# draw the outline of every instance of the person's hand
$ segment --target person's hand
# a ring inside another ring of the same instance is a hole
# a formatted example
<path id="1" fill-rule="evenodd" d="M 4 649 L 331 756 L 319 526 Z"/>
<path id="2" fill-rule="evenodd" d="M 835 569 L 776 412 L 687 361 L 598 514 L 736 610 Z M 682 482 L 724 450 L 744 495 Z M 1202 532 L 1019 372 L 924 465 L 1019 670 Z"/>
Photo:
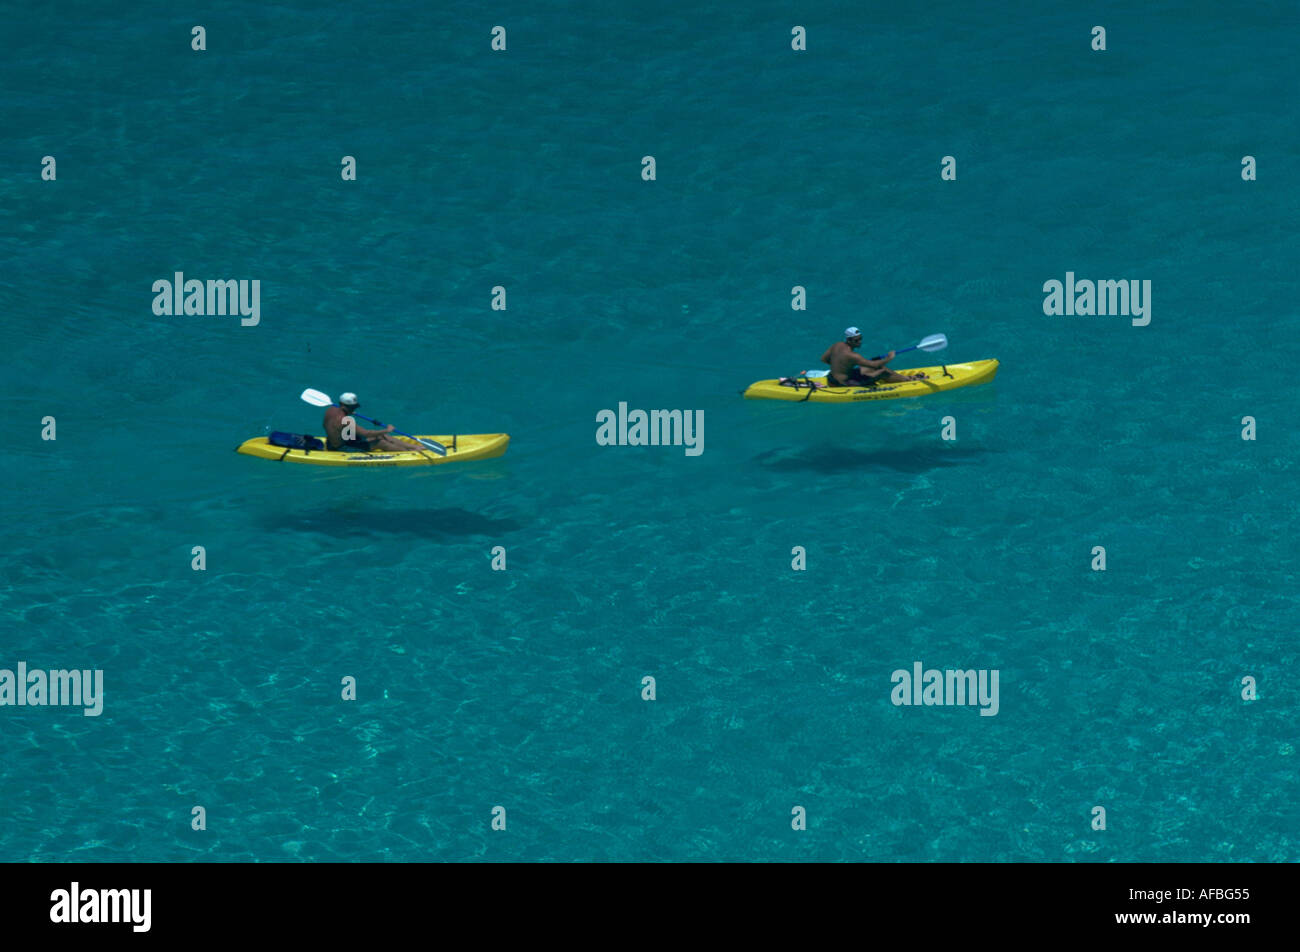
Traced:
<path id="1" fill-rule="evenodd" d="M 885 360 L 892 360 L 896 353 L 895 351 L 891 350 L 885 358 Z"/>
<path id="2" fill-rule="evenodd" d="M 385 429 L 384 433 L 390 433 L 394 431 L 394 426 L 390 424 Z"/>

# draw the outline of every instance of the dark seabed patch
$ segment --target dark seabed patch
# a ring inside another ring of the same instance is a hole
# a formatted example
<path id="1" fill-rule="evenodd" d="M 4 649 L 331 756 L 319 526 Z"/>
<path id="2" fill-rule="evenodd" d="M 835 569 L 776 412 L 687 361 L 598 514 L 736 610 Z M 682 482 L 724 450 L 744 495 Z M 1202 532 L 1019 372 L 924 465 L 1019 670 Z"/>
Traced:
<path id="1" fill-rule="evenodd" d="M 931 447 L 921 448 L 898 447 L 894 449 L 866 451 L 828 445 L 821 445 L 794 452 L 788 450 L 774 449 L 753 457 L 753 463 L 767 470 L 778 472 L 812 472 L 837 473 L 886 468 L 907 473 L 921 473 L 940 468 L 956 466 L 973 461 L 985 455 L 987 451 L 980 449 L 953 447 L 940 449 Z"/>
<path id="2" fill-rule="evenodd" d="M 263 517 L 258 522 L 268 531 L 314 532 L 343 537 L 354 537 L 368 535 L 388 535 L 404 533 L 425 537 L 493 535 L 517 531 L 521 526 L 513 519 L 492 517 L 460 508 L 371 510 L 363 509 L 347 510 L 327 507 L 292 513 L 280 513 Z"/>

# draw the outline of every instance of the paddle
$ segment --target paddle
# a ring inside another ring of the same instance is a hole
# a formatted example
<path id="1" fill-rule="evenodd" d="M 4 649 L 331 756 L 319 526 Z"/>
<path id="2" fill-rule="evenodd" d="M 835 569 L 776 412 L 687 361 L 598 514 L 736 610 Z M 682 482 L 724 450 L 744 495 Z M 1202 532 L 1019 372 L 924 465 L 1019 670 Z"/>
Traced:
<path id="1" fill-rule="evenodd" d="M 945 334 L 933 334 L 925 338 L 917 344 L 910 347 L 895 351 L 895 356 L 915 350 L 920 350 L 924 352 L 935 352 L 946 348 L 948 343 Z M 829 376 L 829 371 L 806 371 L 801 375 L 807 378 L 817 378 Z M 885 355 L 878 355 L 871 360 L 883 360 Z M 931 382 L 923 378 L 917 382 L 929 383 Z M 831 385 L 840 386 L 832 381 Z"/>
<path id="2" fill-rule="evenodd" d="M 948 343 L 945 335 L 941 334 L 934 334 L 925 338 L 916 345 L 895 352 L 896 355 L 909 352 L 913 350 L 921 350 L 925 352 L 933 352 L 947 348 Z M 879 355 L 870 359 L 877 360 L 883 359 L 884 355 Z"/>
<path id="3" fill-rule="evenodd" d="M 301 395 L 302 400 L 314 406 L 321 407 L 339 406 L 327 395 L 317 390 L 307 389 Z M 439 455 L 446 455 L 446 447 L 435 441 L 425 439 L 394 429 L 394 433 L 407 438 L 432 450 Z M 358 414 L 353 415 L 381 427 L 386 425 L 377 420 Z"/>

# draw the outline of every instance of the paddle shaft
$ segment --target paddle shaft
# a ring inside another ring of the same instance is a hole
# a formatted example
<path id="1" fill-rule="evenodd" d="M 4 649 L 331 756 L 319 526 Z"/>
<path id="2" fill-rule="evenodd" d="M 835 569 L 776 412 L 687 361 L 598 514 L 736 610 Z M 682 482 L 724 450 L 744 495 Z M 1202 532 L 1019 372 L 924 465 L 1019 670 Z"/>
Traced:
<path id="1" fill-rule="evenodd" d="M 415 442 L 416 446 L 422 448 L 418 451 L 423 452 L 426 447 L 419 438 L 407 433 L 395 429 L 392 431 L 398 435 L 406 437 Z M 373 419 L 357 413 L 352 413 L 349 415 L 354 416 L 378 426 L 382 427 L 387 425 L 375 419 Z M 445 455 L 445 447 L 443 447 L 443 453 L 439 455 Z M 342 409 L 337 403 L 333 405 Z M 428 442 L 437 442 L 432 440 Z"/>
<path id="2" fill-rule="evenodd" d="M 910 350 L 919 350 L 927 344 L 923 341 L 900 350 L 894 351 L 894 357 L 905 353 Z M 880 354 L 870 359 L 875 360 L 884 360 L 886 355 Z M 949 344 L 945 342 L 943 346 L 939 347 L 931 347 L 931 350 L 942 350 Z"/>
<path id="3" fill-rule="evenodd" d="M 928 352 L 933 352 L 947 348 L 947 341 L 945 335 L 933 335 L 924 339 L 917 344 L 900 350 L 895 351 L 895 356 L 915 350 L 922 349 Z M 885 355 L 879 355 L 870 359 L 874 360 L 880 360 L 884 359 Z"/>
<path id="4" fill-rule="evenodd" d="M 895 351 L 895 356 L 915 350 L 920 348 L 919 344 L 904 349 Z M 884 359 L 885 355 L 878 355 L 870 359 L 875 360 L 880 360 Z"/>

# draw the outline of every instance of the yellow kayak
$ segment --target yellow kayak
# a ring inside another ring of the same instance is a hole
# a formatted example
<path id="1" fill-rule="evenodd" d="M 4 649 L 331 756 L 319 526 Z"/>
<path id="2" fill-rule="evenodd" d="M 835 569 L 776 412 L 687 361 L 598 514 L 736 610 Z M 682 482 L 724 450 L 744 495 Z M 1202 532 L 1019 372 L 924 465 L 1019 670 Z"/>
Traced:
<path id="1" fill-rule="evenodd" d="M 463 434 L 459 435 L 418 435 L 423 439 L 431 440 L 443 444 L 447 451 L 444 457 L 429 449 L 406 452 L 350 452 L 294 448 L 274 444 L 266 437 L 249 439 L 236 448 L 239 453 L 271 460 L 327 466 L 357 467 L 433 465 L 461 461 L 489 459 L 502 456 L 506 451 L 510 438 L 508 434 Z"/>
<path id="2" fill-rule="evenodd" d="M 808 371 L 796 377 L 761 380 L 749 385 L 742 394 L 747 399 L 768 399 L 803 402 L 828 402 L 833 403 L 856 402 L 922 396 L 932 393 L 985 383 L 994 380 L 999 364 L 996 358 L 965 363 L 897 370 L 902 374 L 926 373 L 926 380 L 892 383 L 883 383 L 873 386 L 826 386 L 826 371 Z"/>

